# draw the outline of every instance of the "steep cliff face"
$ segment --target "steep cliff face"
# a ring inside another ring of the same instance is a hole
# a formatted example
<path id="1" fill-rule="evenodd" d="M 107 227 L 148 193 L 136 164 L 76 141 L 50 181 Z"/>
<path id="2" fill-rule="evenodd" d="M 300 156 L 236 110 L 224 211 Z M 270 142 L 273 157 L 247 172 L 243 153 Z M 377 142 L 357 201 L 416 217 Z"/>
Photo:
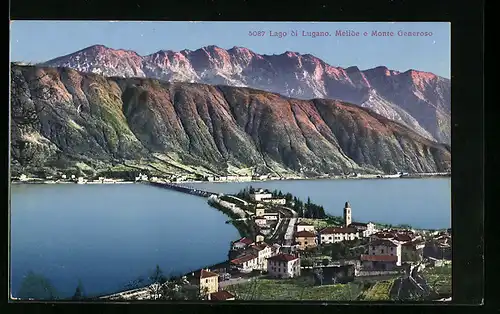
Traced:
<path id="1" fill-rule="evenodd" d="M 101 45 L 96 45 L 71 54 L 48 61 L 43 65 L 58 67 L 70 67 L 80 71 L 102 74 L 106 76 L 135 77 L 146 77 L 169 81 L 193 82 L 215 85 L 225 85 L 241 87 L 249 87 L 281 94 L 288 97 L 303 99 L 323 98 L 328 99 L 336 99 L 368 108 L 390 119 L 403 123 L 423 136 L 441 142 L 450 143 L 450 80 L 433 74 L 414 70 L 410 70 L 402 73 L 390 70 L 383 66 L 363 71 L 354 66 L 347 68 L 335 67 L 312 55 L 287 51 L 279 55 L 261 55 L 242 47 L 236 47 L 226 50 L 216 46 L 204 47 L 194 51 L 186 50 L 178 52 L 162 50 L 147 56 L 140 56 L 132 51 L 110 49 Z"/>
<path id="2" fill-rule="evenodd" d="M 229 166 L 239 168 L 254 167 L 262 172 L 283 171 L 307 174 L 340 173 L 352 171 L 389 172 L 400 170 L 423 172 L 446 171 L 450 166 L 450 148 L 424 138 L 407 127 L 361 107 L 338 101 L 321 99 L 299 100 L 255 89 L 184 83 L 171 83 L 142 78 L 111 78 L 64 68 L 14 67 L 14 75 L 20 80 L 31 82 L 27 93 L 37 84 L 49 87 L 54 91 L 49 99 L 41 100 L 32 95 L 14 105 L 42 108 L 37 114 L 37 123 L 27 128 L 12 122 L 12 140 L 22 139 L 29 143 L 29 149 L 38 151 L 36 161 L 39 165 L 58 168 L 61 160 L 83 164 L 87 167 L 97 169 L 120 163 L 132 164 L 141 161 L 159 161 L 158 155 L 180 164 L 204 167 L 214 173 L 225 173 Z M 13 162 L 17 163 L 17 154 L 13 154 Z M 33 84 L 34 77 L 43 77 Z"/>

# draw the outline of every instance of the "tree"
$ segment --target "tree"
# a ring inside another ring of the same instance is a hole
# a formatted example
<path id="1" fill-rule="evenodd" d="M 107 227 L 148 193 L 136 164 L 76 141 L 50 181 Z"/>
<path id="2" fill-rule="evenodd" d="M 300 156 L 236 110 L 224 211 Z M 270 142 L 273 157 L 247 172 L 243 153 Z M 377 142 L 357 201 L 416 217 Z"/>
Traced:
<path id="1" fill-rule="evenodd" d="M 29 271 L 23 280 L 20 288 L 16 296 L 21 299 L 49 300 L 54 300 L 58 298 L 58 292 L 52 284 L 47 278 L 42 275 L 34 273 L 33 271 Z"/>
<path id="2" fill-rule="evenodd" d="M 163 272 L 159 266 L 160 265 L 156 265 L 156 267 L 149 277 L 150 283 L 149 288 L 148 286 L 150 298 L 154 300 L 160 299 L 162 295 L 163 286 L 167 281 L 166 277 L 164 276 Z"/>
<path id="3" fill-rule="evenodd" d="M 74 294 L 72 298 L 74 300 L 81 300 L 85 299 L 85 295 L 83 285 L 80 279 L 79 281 Z"/>
<path id="4" fill-rule="evenodd" d="M 35 153 L 31 147 L 31 143 L 23 138 L 24 133 L 34 130 L 38 130 L 40 126 L 39 116 L 45 109 L 43 102 L 49 100 L 54 94 L 55 90 L 42 84 L 42 80 L 48 74 L 37 75 L 33 78 L 27 79 L 15 64 L 11 64 L 11 84 L 10 89 L 11 93 L 10 106 L 11 128 L 12 132 L 11 145 L 11 152 L 13 159 L 17 161 L 23 167 L 31 163 L 35 157 Z"/>
<path id="5" fill-rule="evenodd" d="M 321 268 L 319 268 L 314 271 L 314 272 L 321 286 L 323 283 L 324 278 L 323 269 Z"/>
<path id="6" fill-rule="evenodd" d="M 327 258 L 326 258 L 322 260 L 322 265 L 324 266 L 328 266 L 330 262 L 331 261 Z"/>

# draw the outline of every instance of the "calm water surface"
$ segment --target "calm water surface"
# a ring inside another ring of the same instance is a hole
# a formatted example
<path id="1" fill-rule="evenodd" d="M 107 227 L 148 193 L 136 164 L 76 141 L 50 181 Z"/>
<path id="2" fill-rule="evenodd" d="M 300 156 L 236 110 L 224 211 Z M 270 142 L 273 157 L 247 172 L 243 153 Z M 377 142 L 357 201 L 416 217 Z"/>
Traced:
<path id="1" fill-rule="evenodd" d="M 409 224 L 417 228 L 431 228 L 438 229 L 451 227 L 451 178 L 427 178 L 423 179 L 382 179 L 322 180 L 298 180 L 243 183 L 195 183 L 186 185 L 193 186 L 213 192 L 230 193 L 236 193 L 249 185 L 260 188 L 266 188 L 271 190 L 278 189 L 285 193 L 289 192 L 305 201 L 309 195 L 312 202 L 324 206 L 325 211 L 333 215 L 342 216 L 345 202 L 349 200 L 352 210 L 353 221 L 365 222 L 370 221 L 394 224 Z"/>
<path id="2" fill-rule="evenodd" d="M 13 296 L 19 289 L 24 275 L 31 270 L 48 278 L 63 296 L 72 296 L 80 278 L 88 294 L 94 294 L 118 291 L 129 281 L 146 274 L 158 264 L 167 273 L 186 272 L 225 260 L 230 241 L 240 236 L 234 227 L 224 223 L 227 217 L 207 205 L 205 199 L 150 186 L 134 184 L 116 185 L 13 185 L 11 201 L 11 267 Z M 447 228 L 451 226 L 451 191 L 449 178 L 434 179 L 277 181 L 258 183 L 198 183 L 189 185 L 215 192 L 235 193 L 249 185 L 289 192 L 305 200 L 310 196 L 313 202 L 323 205 L 328 212 L 334 215 L 341 215 L 344 202 L 349 201 L 352 208 L 354 221 L 371 221 L 398 224 L 406 223 L 421 228 Z"/>
<path id="3" fill-rule="evenodd" d="M 87 293 L 99 293 L 119 290 L 131 280 L 148 273 L 157 263 L 167 273 L 185 272 L 224 261 L 231 241 L 240 236 L 233 226 L 225 223 L 227 217 L 207 205 L 205 199 L 150 186 L 134 184 L 100 185 L 67 185 L 12 185 L 11 202 L 11 257 L 12 289 L 14 296 L 20 287 L 23 276 L 30 270 L 47 277 L 62 294 L 72 296 L 80 278 Z"/>

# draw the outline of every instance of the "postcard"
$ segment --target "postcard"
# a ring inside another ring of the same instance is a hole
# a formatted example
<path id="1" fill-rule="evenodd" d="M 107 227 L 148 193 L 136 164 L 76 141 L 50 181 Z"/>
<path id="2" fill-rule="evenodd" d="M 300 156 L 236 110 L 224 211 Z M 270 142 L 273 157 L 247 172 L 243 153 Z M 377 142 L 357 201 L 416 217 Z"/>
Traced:
<path id="1" fill-rule="evenodd" d="M 15 21 L 11 22 L 10 183 L 10 294 L 12 300 L 157 301 L 320 301 L 357 302 L 451 300 L 451 116 L 450 23 L 409 23 L 196 22 L 48 21 Z"/>

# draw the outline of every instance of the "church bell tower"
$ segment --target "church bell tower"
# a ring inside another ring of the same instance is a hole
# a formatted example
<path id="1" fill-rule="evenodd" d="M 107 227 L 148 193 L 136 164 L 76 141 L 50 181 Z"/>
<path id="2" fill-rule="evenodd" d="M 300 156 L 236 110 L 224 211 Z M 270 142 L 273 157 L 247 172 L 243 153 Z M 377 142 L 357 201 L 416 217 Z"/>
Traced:
<path id="1" fill-rule="evenodd" d="M 347 202 L 345 203 L 344 212 L 344 219 L 345 227 L 348 227 L 351 223 L 352 221 L 351 210 L 349 202 Z"/>

